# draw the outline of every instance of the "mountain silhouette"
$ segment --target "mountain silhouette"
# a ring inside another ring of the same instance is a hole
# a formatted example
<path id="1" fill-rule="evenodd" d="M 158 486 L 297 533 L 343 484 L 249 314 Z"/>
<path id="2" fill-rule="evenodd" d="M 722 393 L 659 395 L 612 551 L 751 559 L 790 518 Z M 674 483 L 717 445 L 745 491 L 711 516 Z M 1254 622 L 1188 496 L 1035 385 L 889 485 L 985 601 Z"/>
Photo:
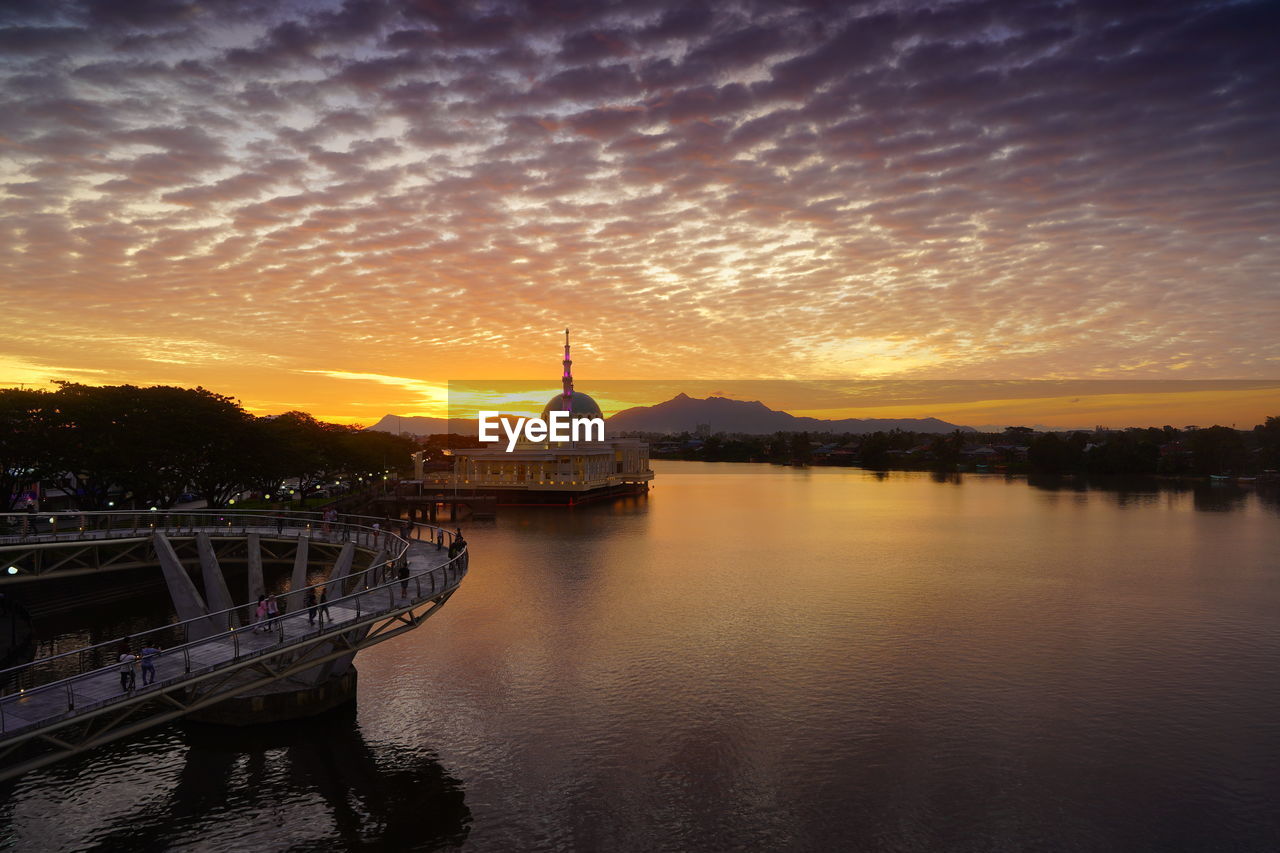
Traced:
<path id="1" fill-rule="evenodd" d="M 773 410 L 758 401 L 741 401 L 723 397 L 693 398 L 681 392 L 674 398 L 652 406 L 634 407 L 617 413 L 606 420 L 607 436 L 627 432 L 675 433 L 692 432 L 701 424 L 709 425 L 713 432 L 752 434 L 769 434 L 780 431 L 797 432 L 801 431 L 862 434 L 895 429 L 925 433 L 948 433 L 956 430 L 973 431 L 971 427 L 960 426 L 934 418 L 866 419 L 849 418 L 832 420 L 795 416 L 783 411 Z M 403 432 L 418 436 L 449 433 L 472 435 L 477 433 L 476 419 L 395 416 L 388 413 L 368 429 L 394 433 Z"/>
<path id="2" fill-rule="evenodd" d="M 849 418 L 833 420 L 795 416 L 783 411 L 773 410 L 758 401 L 741 401 L 723 397 L 694 398 L 681 393 L 670 400 L 651 406 L 636 407 L 619 412 L 606 420 L 608 435 L 614 435 L 624 432 L 676 433 L 693 431 L 701 424 L 708 425 L 713 432 L 753 434 L 768 434 L 780 431 L 795 432 L 801 431 L 862 434 L 895 429 L 926 433 L 948 433 L 956 430 L 973 431 L 968 427 L 960 426 L 934 418 L 870 419 Z"/>

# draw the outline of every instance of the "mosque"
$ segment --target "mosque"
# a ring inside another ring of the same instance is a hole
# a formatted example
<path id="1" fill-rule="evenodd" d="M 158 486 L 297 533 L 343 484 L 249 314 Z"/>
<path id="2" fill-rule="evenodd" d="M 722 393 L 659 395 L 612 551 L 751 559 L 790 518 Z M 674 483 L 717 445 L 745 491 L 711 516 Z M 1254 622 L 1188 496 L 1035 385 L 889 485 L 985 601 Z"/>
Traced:
<path id="1" fill-rule="evenodd" d="M 453 450 L 454 469 L 445 486 L 474 493 L 495 495 L 502 505 L 537 504 L 570 505 L 618 496 L 646 493 L 654 475 L 649 466 L 648 443 L 632 439 L 606 439 L 602 441 L 532 442 L 523 439 L 508 453 L 503 443 L 482 448 Z M 562 391 L 548 401 L 541 412 L 542 421 L 549 421 L 552 411 L 569 412 L 571 421 L 603 417 L 599 405 L 588 395 L 574 390 L 571 366 L 569 332 L 566 328 L 563 364 Z"/>

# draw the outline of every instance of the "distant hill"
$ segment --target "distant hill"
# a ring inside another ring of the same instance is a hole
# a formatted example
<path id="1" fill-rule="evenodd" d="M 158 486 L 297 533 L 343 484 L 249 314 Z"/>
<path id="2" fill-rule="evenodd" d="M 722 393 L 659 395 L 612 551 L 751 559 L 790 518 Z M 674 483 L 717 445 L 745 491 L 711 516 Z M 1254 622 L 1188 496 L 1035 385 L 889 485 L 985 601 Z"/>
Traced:
<path id="1" fill-rule="evenodd" d="M 452 419 L 425 417 L 405 417 L 386 414 L 375 424 L 365 429 L 395 434 L 406 433 L 417 436 L 424 436 L 451 433 L 466 435 L 474 435 L 477 431 L 477 422 L 473 419 Z"/>
<path id="2" fill-rule="evenodd" d="M 949 423 L 935 418 L 909 419 L 861 419 L 853 418 L 832 420 L 794 416 L 786 412 L 773 410 L 758 401 L 745 402 L 722 397 L 694 398 L 682 393 L 670 400 L 652 406 L 636 407 L 619 412 L 606 420 L 608 434 L 613 435 L 623 432 L 677 433 L 694 430 L 700 424 L 709 424 L 713 432 L 753 434 L 768 434 L 780 431 L 797 432 L 801 431 L 863 434 L 894 429 L 926 433 L 947 433 L 957 430 L 974 431 L 970 428 Z"/>
<path id="3" fill-rule="evenodd" d="M 769 434 L 780 431 L 800 431 L 862 434 L 895 429 L 926 433 L 948 433 L 957 429 L 973 431 L 970 427 L 959 426 L 933 418 L 913 419 L 848 419 L 830 420 L 795 416 L 783 411 L 772 410 L 759 401 L 745 402 L 722 397 L 694 398 L 682 393 L 672 399 L 656 405 L 627 409 L 606 419 L 608 436 L 626 432 L 676 433 L 695 430 L 698 424 L 709 424 L 713 432 L 756 434 Z M 402 417 L 389 414 L 367 429 L 393 433 L 403 432 L 418 436 L 448 433 L 475 435 L 478 427 L 474 419 L 451 419 L 424 417 Z"/>

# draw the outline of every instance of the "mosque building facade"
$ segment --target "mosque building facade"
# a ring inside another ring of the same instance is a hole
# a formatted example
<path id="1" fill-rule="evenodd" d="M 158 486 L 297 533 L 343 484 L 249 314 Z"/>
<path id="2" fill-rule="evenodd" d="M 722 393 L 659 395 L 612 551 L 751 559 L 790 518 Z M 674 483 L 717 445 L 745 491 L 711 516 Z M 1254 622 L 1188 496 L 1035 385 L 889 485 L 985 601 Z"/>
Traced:
<path id="1" fill-rule="evenodd" d="M 454 467 L 446 486 L 471 493 L 496 495 L 500 504 L 554 504 L 571 505 L 613 497 L 646 493 L 654 476 L 649 464 L 649 448 L 646 442 L 634 439 L 606 438 L 596 441 L 521 441 L 509 452 L 501 440 L 495 445 L 472 449 L 454 449 Z M 540 417 L 546 423 L 554 411 L 568 412 L 570 421 L 603 417 L 598 404 L 588 395 L 574 390 L 570 355 L 569 332 L 566 328 L 563 364 L 562 391 L 546 403 Z"/>

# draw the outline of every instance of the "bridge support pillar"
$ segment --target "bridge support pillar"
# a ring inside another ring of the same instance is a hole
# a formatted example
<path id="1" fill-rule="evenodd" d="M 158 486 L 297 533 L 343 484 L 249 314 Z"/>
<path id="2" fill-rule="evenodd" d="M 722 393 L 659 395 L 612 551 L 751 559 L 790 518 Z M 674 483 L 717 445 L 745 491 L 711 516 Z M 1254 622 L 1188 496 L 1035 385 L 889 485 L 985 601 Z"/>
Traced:
<path id="1" fill-rule="evenodd" d="M 299 537 L 291 577 L 290 593 L 286 600 L 286 612 L 294 612 L 302 608 L 304 604 L 304 594 L 300 591 L 307 586 L 307 574 L 310 538 L 306 537 Z"/>
<path id="2" fill-rule="evenodd" d="M 178 616 L 181 621 L 198 620 L 190 623 L 187 629 L 189 640 L 204 639 L 224 630 L 213 624 L 211 620 L 198 618 L 208 614 L 208 609 L 203 599 L 188 575 L 186 569 L 177 557 L 172 545 L 164 533 L 157 531 L 153 536 L 153 545 Z"/>
<path id="3" fill-rule="evenodd" d="M 327 600 L 331 601 L 344 595 L 345 581 L 349 574 L 354 560 L 355 546 L 353 542 L 347 542 L 343 546 L 326 583 Z"/>
<path id="4" fill-rule="evenodd" d="M 246 535 L 248 578 L 248 603 L 251 608 L 256 607 L 260 596 L 265 595 L 260 535 L 255 532 Z"/>
<path id="5" fill-rule="evenodd" d="M 209 608 L 214 611 L 229 610 L 235 606 L 228 589 L 225 578 L 221 570 L 209 536 L 205 531 L 196 534 L 196 542 L 202 574 L 205 595 Z M 240 622 L 238 617 L 233 611 L 230 615 L 230 624 L 225 627 L 240 627 Z"/>

